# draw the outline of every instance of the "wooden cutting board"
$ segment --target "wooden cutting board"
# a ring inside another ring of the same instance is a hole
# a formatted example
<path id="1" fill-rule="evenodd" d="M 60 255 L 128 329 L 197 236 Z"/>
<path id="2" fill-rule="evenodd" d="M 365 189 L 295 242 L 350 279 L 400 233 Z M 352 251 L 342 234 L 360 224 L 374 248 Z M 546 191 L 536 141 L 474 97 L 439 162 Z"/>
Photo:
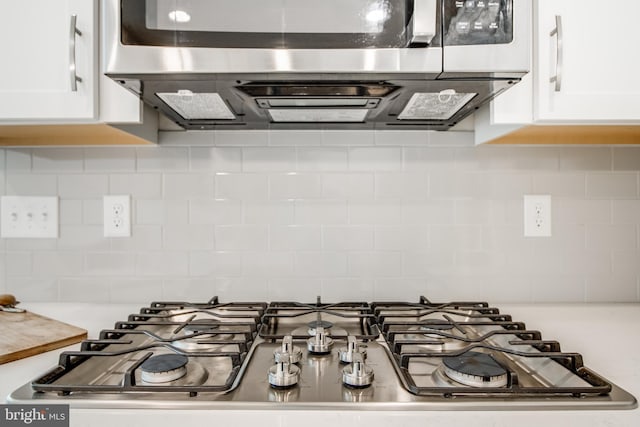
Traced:
<path id="1" fill-rule="evenodd" d="M 6 363 L 70 345 L 81 341 L 87 337 L 87 331 L 83 329 L 30 312 L 18 313 L 0 312 L 0 364 Z"/>

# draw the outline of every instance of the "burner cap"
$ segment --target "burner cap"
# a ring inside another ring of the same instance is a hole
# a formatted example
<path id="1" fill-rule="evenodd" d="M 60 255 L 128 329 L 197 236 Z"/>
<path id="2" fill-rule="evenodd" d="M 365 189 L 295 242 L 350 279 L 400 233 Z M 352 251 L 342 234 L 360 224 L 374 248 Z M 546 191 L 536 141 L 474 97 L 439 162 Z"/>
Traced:
<path id="1" fill-rule="evenodd" d="M 500 365 L 488 354 L 473 351 L 469 351 L 459 356 L 443 358 L 443 362 L 445 373 L 448 377 L 462 384 L 477 387 L 501 387 L 507 384 L 508 374 L 507 370 Z"/>
<path id="2" fill-rule="evenodd" d="M 153 383 L 173 381 L 186 375 L 186 366 L 188 362 L 188 358 L 186 356 L 175 354 L 163 354 L 161 355 L 153 356 L 146 360 L 140 367 L 142 371 L 142 381 Z"/>
<path id="3" fill-rule="evenodd" d="M 319 326 L 325 329 L 325 330 L 331 328 L 333 325 L 333 323 L 327 321 L 321 320 L 316 320 L 308 323 L 309 328 L 311 329 L 315 329 Z"/>

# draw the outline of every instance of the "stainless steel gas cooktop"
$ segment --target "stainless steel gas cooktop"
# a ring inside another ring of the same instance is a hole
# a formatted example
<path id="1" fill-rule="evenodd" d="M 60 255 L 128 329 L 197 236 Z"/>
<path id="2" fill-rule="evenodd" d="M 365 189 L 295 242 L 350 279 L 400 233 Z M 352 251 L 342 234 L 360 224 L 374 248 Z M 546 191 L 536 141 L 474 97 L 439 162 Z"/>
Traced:
<path id="1" fill-rule="evenodd" d="M 62 352 L 58 366 L 11 394 L 11 403 L 69 403 L 72 407 L 93 408 L 306 409 L 442 410 L 593 409 L 631 409 L 638 406 L 633 396 L 584 366 L 581 354 L 563 352 L 557 342 L 544 340 L 541 335 L 484 302 L 433 303 L 422 296 L 418 302 L 354 302 L 328 303 L 264 302 L 221 303 L 217 297 L 205 303 L 156 302 L 101 333 L 98 339 L 84 341 L 79 351 Z"/>

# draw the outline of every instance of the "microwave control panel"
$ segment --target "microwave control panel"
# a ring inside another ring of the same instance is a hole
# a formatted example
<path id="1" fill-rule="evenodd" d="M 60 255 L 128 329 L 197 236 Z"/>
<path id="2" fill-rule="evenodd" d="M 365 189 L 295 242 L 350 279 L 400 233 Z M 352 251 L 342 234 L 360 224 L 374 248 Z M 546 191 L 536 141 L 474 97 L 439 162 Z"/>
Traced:
<path id="1" fill-rule="evenodd" d="M 444 0 L 444 16 L 443 25 L 445 46 L 466 45 L 501 44 L 510 43 L 513 39 L 513 0 Z"/>

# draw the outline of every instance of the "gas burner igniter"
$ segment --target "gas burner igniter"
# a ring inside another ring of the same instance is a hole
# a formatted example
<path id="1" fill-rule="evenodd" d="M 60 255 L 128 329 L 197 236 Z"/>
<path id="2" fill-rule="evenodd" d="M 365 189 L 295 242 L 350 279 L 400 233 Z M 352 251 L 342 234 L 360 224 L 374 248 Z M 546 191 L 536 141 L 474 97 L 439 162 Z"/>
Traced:
<path id="1" fill-rule="evenodd" d="M 302 355 L 302 350 L 297 346 L 293 346 L 293 339 L 291 335 L 288 335 L 283 338 L 282 343 L 282 347 L 274 351 L 274 358 L 276 363 L 285 362 L 294 364 L 300 362 Z"/>
<path id="2" fill-rule="evenodd" d="M 329 354 L 333 345 L 333 339 L 328 336 L 325 331 L 323 327 L 320 326 L 316 328 L 314 336 L 308 339 L 307 344 L 307 348 L 310 353 L 315 354 Z"/>
<path id="3" fill-rule="evenodd" d="M 352 363 L 355 354 L 361 354 L 363 361 L 366 357 L 366 350 L 359 345 L 356 338 L 350 335 L 347 338 L 347 348 L 343 347 L 339 349 L 339 357 L 341 362 L 346 363 Z"/>
<path id="4" fill-rule="evenodd" d="M 370 386 L 373 382 L 374 374 L 373 369 L 365 364 L 361 353 L 353 353 L 353 362 L 343 369 L 343 383 L 347 386 L 358 388 L 362 388 Z"/>

